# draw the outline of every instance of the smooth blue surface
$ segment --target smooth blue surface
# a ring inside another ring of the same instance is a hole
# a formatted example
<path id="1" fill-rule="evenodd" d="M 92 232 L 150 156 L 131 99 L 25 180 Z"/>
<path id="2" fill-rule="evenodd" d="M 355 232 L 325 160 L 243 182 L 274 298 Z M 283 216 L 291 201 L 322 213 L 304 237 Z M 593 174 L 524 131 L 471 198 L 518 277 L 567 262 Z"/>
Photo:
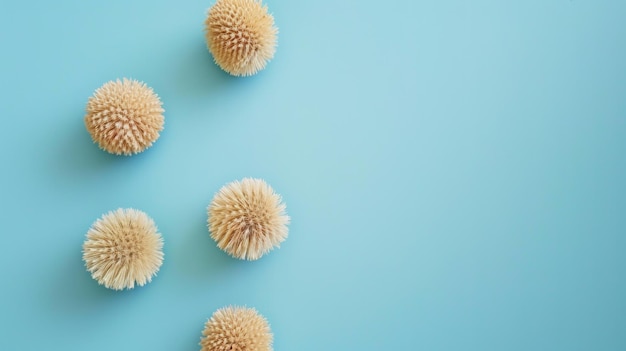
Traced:
<path id="1" fill-rule="evenodd" d="M 277 55 L 264 72 L 247 79 L 229 77 L 215 66 L 204 44 L 203 21 L 211 1 L 4 1 L 0 7 L 0 215 L 1 251 L 0 350 L 197 350 L 203 324 L 216 309 L 233 303 L 255 307 L 272 323 L 276 351 L 363 350 L 626 350 L 626 4 L 623 0 L 437 1 L 315 1 L 267 0 L 280 31 Z M 141 208 L 154 218 L 165 238 L 165 262 L 157 277 L 145 287 L 119 293 L 98 286 L 82 266 L 81 247 L 87 228 L 103 213 L 119 207 Z M 236 261 L 217 249 L 207 233 L 205 208 L 222 184 L 248 176 L 264 178 L 283 196 L 292 219 L 289 239 L 276 251 L 256 262 Z M 128 158 L 110 156 L 93 145 L 82 123 L 87 98 L 105 81 L 123 77 L 139 78 L 154 88 L 165 103 L 166 129 L 148 152 Z"/>

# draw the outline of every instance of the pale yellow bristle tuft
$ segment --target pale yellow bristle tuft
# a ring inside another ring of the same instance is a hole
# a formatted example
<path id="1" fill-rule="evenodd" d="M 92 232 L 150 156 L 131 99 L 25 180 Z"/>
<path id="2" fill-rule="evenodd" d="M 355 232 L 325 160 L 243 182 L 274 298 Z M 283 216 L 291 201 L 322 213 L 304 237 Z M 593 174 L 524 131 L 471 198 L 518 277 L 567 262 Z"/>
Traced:
<path id="1" fill-rule="evenodd" d="M 117 209 L 106 214 L 95 222 L 89 230 L 83 246 L 83 259 L 88 270 L 98 283 L 108 288 L 118 290 L 134 288 L 135 284 L 142 286 L 149 282 L 159 269 L 163 260 L 163 242 L 154 222 L 148 215 L 141 211 L 133 209 Z"/>
<path id="2" fill-rule="evenodd" d="M 125 79 L 108 82 L 96 90 L 93 96 L 89 98 L 84 119 L 85 125 L 93 140 L 102 149 L 117 155 L 132 155 L 143 151 L 149 147 L 159 138 L 160 132 L 163 128 L 164 122 L 162 103 L 157 95 L 144 83 L 134 80 Z"/>
<path id="3" fill-rule="evenodd" d="M 277 246 L 287 238 L 290 218 L 285 213 L 286 207 L 281 198 L 266 182 L 260 179 L 245 178 L 241 182 L 235 181 L 224 186 L 215 196 L 208 208 L 208 225 L 211 236 L 217 243 L 218 247 L 235 257 L 241 259 L 256 260 Z"/>
<path id="4" fill-rule="evenodd" d="M 214 58 L 215 62 L 225 71 L 236 76 L 247 76 L 252 75 L 263 69 L 275 54 L 278 29 L 274 26 L 274 19 L 260 0 L 218 0 L 210 9 L 205 24 L 207 45 Z"/>
<path id="5" fill-rule="evenodd" d="M 213 315 L 206 323 L 203 332 L 203 337 L 200 343 L 202 351 L 272 351 L 272 346 L 273 338 L 268 321 L 254 309 L 242 307 L 227 307 L 216 311 Z"/>

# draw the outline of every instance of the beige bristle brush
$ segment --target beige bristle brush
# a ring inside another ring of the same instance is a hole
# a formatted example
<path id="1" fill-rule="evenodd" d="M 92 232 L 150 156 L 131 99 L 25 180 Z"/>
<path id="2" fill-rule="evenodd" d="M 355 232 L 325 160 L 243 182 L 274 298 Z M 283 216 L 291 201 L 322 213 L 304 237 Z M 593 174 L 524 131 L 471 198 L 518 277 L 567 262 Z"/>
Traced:
<path id="1" fill-rule="evenodd" d="M 85 125 L 93 140 L 102 149 L 117 155 L 130 155 L 142 152 L 149 147 L 157 140 L 164 125 L 164 120 L 162 104 L 158 96 L 145 83 L 124 78 L 123 80 L 109 81 L 96 90 L 93 96 L 89 98 L 84 119 Z"/>
<path id="2" fill-rule="evenodd" d="M 255 74 L 266 67 L 267 64 L 275 55 L 278 30 L 274 24 L 274 17 L 268 13 L 267 6 L 264 6 L 260 0 L 218 0 L 210 9 L 205 21 L 206 39 L 208 48 L 218 66 L 230 74 L 236 76 L 249 76 Z"/>
<path id="3" fill-rule="evenodd" d="M 98 283 L 108 288 L 116 290 L 131 289 L 136 285 L 142 286 L 151 281 L 152 277 L 157 273 L 163 261 L 163 240 L 153 220 L 144 212 L 133 209 L 119 209 L 109 212 L 93 223 L 87 234 L 83 247 L 83 259 L 87 269 Z"/>
<path id="4" fill-rule="evenodd" d="M 235 181 L 222 187 L 214 197 L 208 208 L 208 226 L 211 236 L 220 248 L 232 256 L 241 259 L 256 260 L 276 247 L 287 238 L 290 219 L 286 212 L 286 205 L 282 202 L 282 198 L 262 179 L 246 178 L 240 181 Z"/>
<path id="5" fill-rule="evenodd" d="M 201 347 L 201 351 L 229 351 L 233 350 L 242 351 L 272 351 L 272 346 L 273 338 L 268 321 L 253 308 L 237 307 L 226 307 L 216 311 L 206 323 L 203 332 L 203 336 L 200 343 Z"/>

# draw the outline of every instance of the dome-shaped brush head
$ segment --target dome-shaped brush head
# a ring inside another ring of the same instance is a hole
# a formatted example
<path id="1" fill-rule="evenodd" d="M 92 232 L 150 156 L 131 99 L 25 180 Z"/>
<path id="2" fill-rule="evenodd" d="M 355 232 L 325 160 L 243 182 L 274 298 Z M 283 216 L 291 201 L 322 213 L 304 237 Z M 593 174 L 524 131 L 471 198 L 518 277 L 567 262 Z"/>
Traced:
<path id="1" fill-rule="evenodd" d="M 227 307 L 216 311 L 213 315 L 206 323 L 203 332 L 203 337 L 200 343 L 201 347 L 201 351 L 229 351 L 233 350 L 242 351 L 271 351 L 273 338 L 269 325 L 265 318 L 259 314 L 255 309 L 240 307 Z"/>
<path id="2" fill-rule="evenodd" d="M 274 24 L 274 19 L 268 12 L 267 7 L 262 5 L 261 0 L 219 0 L 211 7 L 205 22 L 207 45 L 214 58 L 215 62 L 225 71 L 236 76 L 247 76 L 252 75 L 265 68 L 267 62 L 273 58 L 276 48 L 277 35 L 278 31 Z"/>
<path id="3" fill-rule="evenodd" d="M 158 96 L 145 84 L 135 80 L 124 79 L 109 82 L 100 87 L 88 101 L 84 120 L 86 127 L 92 138 L 98 144 L 100 148 L 117 155 L 132 155 L 143 151 L 159 138 L 159 132 L 163 129 L 164 121 L 162 104 Z"/>
<path id="4" fill-rule="evenodd" d="M 115 290 L 132 289 L 136 284 L 142 286 L 149 282 L 159 269 L 163 260 L 163 242 L 153 220 L 144 212 L 132 209 L 119 209 L 108 213 L 96 221 L 88 231 L 86 240 L 83 245 L 83 259 L 88 270 L 99 284 Z"/>
<path id="5" fill-rule="evenodd" d="M 285 213 L 286 207 L 281 198 L 266 182 L 260 179 L 247 178 L 240 181 L 236 181 L 228 184 L 221 188 L 208 208 L 208 226 L 212 237 L 220 248 L 232 256 L 240 259 L 255 260 L 276 247 L 288 237 L 287 225 L 291 219 Z"/>

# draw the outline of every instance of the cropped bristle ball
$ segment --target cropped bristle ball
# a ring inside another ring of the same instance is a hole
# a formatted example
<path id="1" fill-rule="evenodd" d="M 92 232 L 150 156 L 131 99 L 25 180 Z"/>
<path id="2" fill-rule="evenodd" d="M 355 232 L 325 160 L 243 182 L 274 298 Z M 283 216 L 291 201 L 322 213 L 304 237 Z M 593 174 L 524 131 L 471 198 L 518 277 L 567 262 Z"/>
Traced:
<path id="1" fill-rule="evenodd" d="M 162 103 L 157 94 L 150 88 L 145 83 L 124 78 L 126 79 L 107 82 L 96 90 L 94 94 L 89 98 L 84 119 L 85 125 L 93 140 L 102 149 L 117 155 L 130 155 L 142 152 L 153 144 L 159 137 L 164 125 L 164 120 Z"/>
<path id="2" fill-rule="evenodd" d="M 210 319 L 206 322 L 201 341 L 201 351 L 272 351 L 272 346 L 273 338 L 268 321 L 254 309 L 242 307 L 226 307 L 216 311 Z"/>
<path id="3" fill-rule="evenodd" d="M 290 218 L 286 214 L 286 207 L 281 198 L 264 180 L 246 178 L 241 181 L 235 181 L 222 187 L 213 199 L 208 208 L 208 225 L 211 236 L 220 248 L 232 256 L 241 259 L 256 260 L 277 246 L 287 238 Z"/>
<path id="4" fill-rule="evenodd" d="M 98 283 L 113 290 L 133 289 L 135 284 L 142 286 L 151 281 L 152 277 L 156 274 L 163 262 L 163 241 L 153 220 L 144 212 L 133 209 L 118 209 L 104 215 L 94 223 L 89 230 L 83 246 L 83 259 L 87 269 Z"/>
<path id="5" fill-rule="evenodd" d="M 210 9 L 205 22 L 206 38 L 208 49 L 212 54 L 216 63 L 225 71 L 235 76 L 250 76 L 263 69 L 275 54 L 278 29 L 274 26 L 274 17 L 268 13 L 267 6 L 264 6 L 260 0 L 218 0 Z"/>

